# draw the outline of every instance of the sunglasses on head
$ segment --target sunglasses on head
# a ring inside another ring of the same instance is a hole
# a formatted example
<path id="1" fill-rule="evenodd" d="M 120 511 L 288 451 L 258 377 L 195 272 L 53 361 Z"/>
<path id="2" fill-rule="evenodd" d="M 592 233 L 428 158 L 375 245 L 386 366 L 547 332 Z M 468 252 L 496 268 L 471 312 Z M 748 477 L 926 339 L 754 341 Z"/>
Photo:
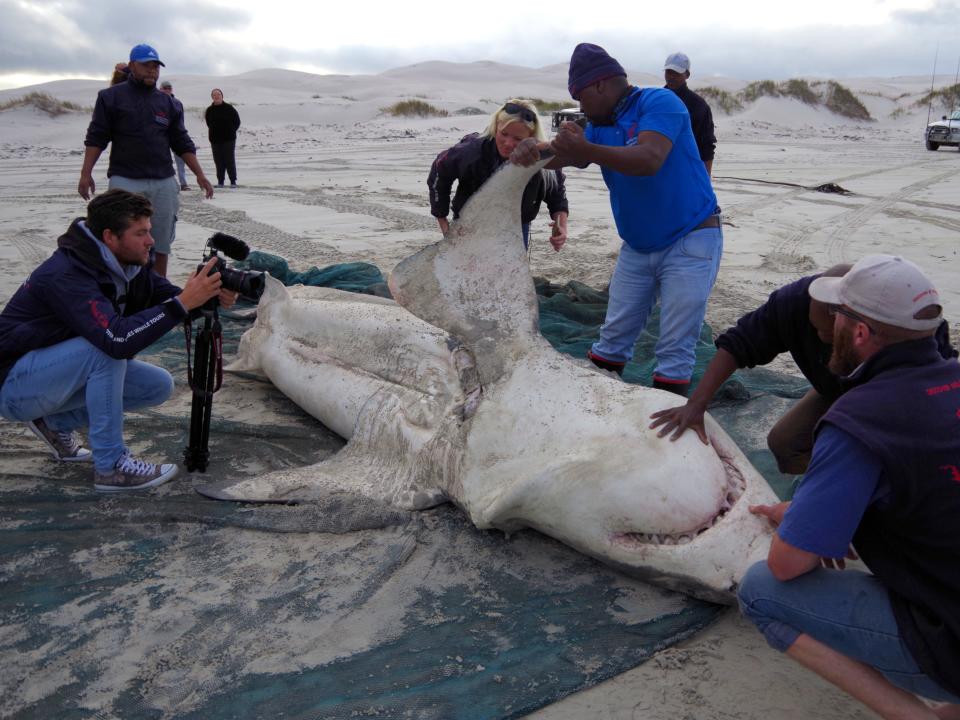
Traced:
<path id="1" fill-rule="evenodd" d="M 513 115 L 518 115 L 526 122 L 533 123 L 537 123 L 537 117 L 535 113 L 528 108 L 517 103 L 505 103 L 503 110 L 508 114 Z"/>
<path id="2" fill-rule="evenodd" d="M 875 334 L 874 328 L 861 316 L 856 313 L 841 306 L 833 305 L 829 308 L 830 315 L 833 316 L 839 314 L 864 324 L 867 328 L 870 334 Z"/>

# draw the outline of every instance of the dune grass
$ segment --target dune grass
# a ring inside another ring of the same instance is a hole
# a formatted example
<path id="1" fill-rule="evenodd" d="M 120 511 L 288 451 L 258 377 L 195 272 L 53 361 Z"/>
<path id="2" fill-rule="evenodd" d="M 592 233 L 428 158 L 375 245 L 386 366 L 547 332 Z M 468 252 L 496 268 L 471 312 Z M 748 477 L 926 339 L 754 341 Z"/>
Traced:
<path id="1" fill-rule="evenodd" d="M 836 114 L 859 120 L 872 120 L 868 110 L 849 89 L 833 80 L 826 82 L 827 89 L 822 101 L 825 107 Z"/>
<path id="2" fill-rule="evenodd" d="M 814 107 L 822 106 L 836 114 L 856 120 L 873 120 L 869 112 L 852 91 L 835 81 L 813 82 L 795 78 L 778 83 L 771 80 L 762 80 L 749 83 L 745 88 L 735 95 L 714 87 L 700 88 L 698 92 L 727 114 L 742 111 L 746 105 L 754 102 L 763 97 L 786 97 L 795 99 Z"/>
<path id="3" fill-rule="evenodd" d="M 72 112 L 90 112 L 91 108 L 82 106 L 72 102 L 59 100 L 46 93 L 35 91 L 21 97 L 12 99 L 0 104 L 0 112 L 21 107 L 32 107 L 52 117 L 60 116 Z"/>
<path id="4" fill-rule="evenodd" d="M 436 107 L 422 100 L 417 99 L 399 101 L 388 107 L 381 108 L 381 111 L 395 117 L 446 117 L 449 115 L 448 111 Z"/>
<path id="5" fill-rule="evenodd" d="M 712 107 L 718 107 L 725 114 L 730 114 L 742 111 L 744 108 L 743 102 L 735 95 L 727 91 L 711 86 L 697 89 L 698 94 L 704 97 Z"/>
<path id="6" fill-rule="evenodd" d="M 945 110 L 952 110 L 960 106 L 960 84 L 953 85 L 937 89 L 927 93 L 914 103 L 914 107 L 926 107 L 930 105 L 941 108 Z"/>

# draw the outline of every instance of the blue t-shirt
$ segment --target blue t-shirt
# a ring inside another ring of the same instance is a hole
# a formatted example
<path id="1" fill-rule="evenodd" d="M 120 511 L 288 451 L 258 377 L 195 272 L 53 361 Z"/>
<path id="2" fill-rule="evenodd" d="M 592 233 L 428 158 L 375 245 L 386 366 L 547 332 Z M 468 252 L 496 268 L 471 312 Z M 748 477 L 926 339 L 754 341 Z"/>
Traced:
<path id="1" fill-rule="evenodd" d="M 624 147 L 636 144 L 639 132 L 653 131 L 666 136 L 674 145 L 658 172 L 652 176 L 633 176 L 602 168 L 603 177 L 609 190 L 612 210 L 620 237 L 638 252 L 653 252 L 670 246 L 699 225 L 717 209 L 717 201 L 693 136 L 689 114 L 682 102 L 673 92 L 662 88 L 633 88 L 617 109 L 614 124 L 609 126 L 597 126 L 589 123 L 584 135 L 589 142 L 607 146 Z"/>
<path id="2" fill-rule="evenodd" d="M 800 484 L 777 532 L 781 539 L 795 547 L 823 557 L 840 558 L 845 556 L 866 508 L 873 502 L 880 501 L 889 490 L 889 486 L 881 481 L 882 465 L 880 459 L 858 440 L 832 424 L 824 424 L 819 431 L 808 470 Z"/>

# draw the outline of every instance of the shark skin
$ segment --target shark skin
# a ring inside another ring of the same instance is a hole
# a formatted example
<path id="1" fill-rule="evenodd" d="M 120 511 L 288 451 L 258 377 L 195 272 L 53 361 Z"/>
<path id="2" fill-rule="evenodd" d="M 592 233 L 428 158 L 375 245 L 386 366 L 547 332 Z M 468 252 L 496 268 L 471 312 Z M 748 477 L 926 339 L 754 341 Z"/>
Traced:
<path id="1" fill-rule="evenodd" d="M 538 306 L 520 235 L 519 198 L 532 173 L 539 172 L 546 160 L 528 169 L 507 164 L 472 197 L 443 240 L 401 261 L 388 278 L 394 301 L 320 288 L 284 288 L 272 279 L 261 301 L 256 326 L 244 335 L 233 369 L 264 374 L 295 402 L 349 441 L 332 459 L 304 468 L 275 472 L 260 478 L 197 488 L 211 498 L 256 502 L 308 502 L 332 493 L 349 492 L 404 509 L 422 509 L 446 501 L 459 506 L 479 529 L 496 528 L 506 533 L 531 527 L 638 578 L 711 601 L 734 603 L 737 584 L 750 564 L 765 557 L 773 533 L 767 521 L 749 513 L 748 505 L 778 502 L 772 490 L 722 428 L 708 415 L 705 420 L 710 444 L 705 446 L 692 431 L 671 443 L 648 428 L 650 413 L 676 405 L 676 395 L 631 384 L 554 350 L 538 331 Z"/>

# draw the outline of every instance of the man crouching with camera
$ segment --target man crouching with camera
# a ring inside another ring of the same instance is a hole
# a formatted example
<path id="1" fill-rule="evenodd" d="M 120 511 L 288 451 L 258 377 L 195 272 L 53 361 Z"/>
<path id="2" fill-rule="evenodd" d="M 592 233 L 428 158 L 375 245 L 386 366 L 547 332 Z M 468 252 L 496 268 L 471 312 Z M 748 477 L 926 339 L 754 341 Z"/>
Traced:
<path id="1" fill-rule="evenodd" d="M 166 370 L 132 358 L 183 321 L 190 312 L 217 296 L 227 308 L 235 302 L 237 294 L 221 288 L 220 273 L 207 274 L 218 259 L 214 257 L 179 288 L 152 270 L 151 203 L 141 195 L 115 188 L 91 200 L 85 218 L 77 218 L 58 240 L 58 249 L 29 276 L 0 314 L 0 417 L 26 423 L 59 462 L 94 462 L 94 488 L 105 492 L 137 490 L 160 485 L 176 476 L 177 464 L 156 464 L 134 457 L 123 442 L 123 412 L 164 403 L 172 394 L 173 379 Z M 75 430 L 87 425 L 91 451 L 82 447 Z"/>

